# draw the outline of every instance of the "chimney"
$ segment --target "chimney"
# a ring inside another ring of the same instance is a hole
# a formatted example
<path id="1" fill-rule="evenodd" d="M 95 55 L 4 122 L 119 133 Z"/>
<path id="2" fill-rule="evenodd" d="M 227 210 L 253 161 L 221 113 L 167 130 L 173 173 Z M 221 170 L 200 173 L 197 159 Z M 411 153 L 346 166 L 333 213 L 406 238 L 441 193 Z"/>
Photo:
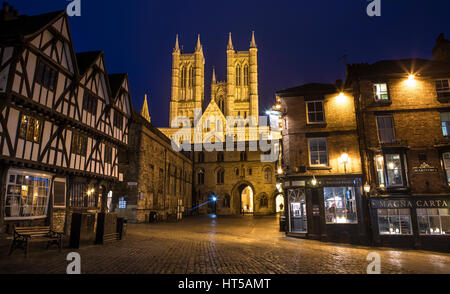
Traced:
<path id="1" fill-rule="evenodd" d="M 441 33 L 438 37 L 436 41 L 436 44 L 432 51 L 434 58 L 435 61 L 446 62 L 450 62 L 450 41 L 446 39 L 445 38 L 443 33 Z"/>
<path id="2" fill-rule="evenodd" d="M 337 90 L 342 91 L 343 91 L 343 81 L 342 79 L 338 79 L 337 81 L 336 79 L 335 85 L 337 89 Z"/>
<path id="3" fill-rule="evenodd" d="M 19 14 L 17 10 L 14 10 L 14 7 L 9 5 L 7 2 L 3 2 L 3 8 L 0 12 L 0 17 L 1 21 L 6 21 L 10 20 L 17 19 Z"/>

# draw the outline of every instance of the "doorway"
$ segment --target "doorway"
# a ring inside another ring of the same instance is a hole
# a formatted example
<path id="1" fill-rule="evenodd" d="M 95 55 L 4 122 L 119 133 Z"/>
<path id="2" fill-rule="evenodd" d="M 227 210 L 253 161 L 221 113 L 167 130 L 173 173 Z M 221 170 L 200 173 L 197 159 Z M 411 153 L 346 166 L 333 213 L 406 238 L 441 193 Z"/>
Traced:
<path id="1" fill-rule="evenodd" d="M 275 200 L 275 204 L 276 212 L 279 213 L 283 213 L 285 209 L 284 196 L 281 194 L 280 194 L 276 196 Z"/>
<path id="2" fill-rule="evenodd" d="M 240 196 L 241 202 L 241 213 L 244 214 L 253 214 L 254 212 L 254 192 L 252 188 L 250 186 L 246 185 L 242 185 L 239 189 Z"/>

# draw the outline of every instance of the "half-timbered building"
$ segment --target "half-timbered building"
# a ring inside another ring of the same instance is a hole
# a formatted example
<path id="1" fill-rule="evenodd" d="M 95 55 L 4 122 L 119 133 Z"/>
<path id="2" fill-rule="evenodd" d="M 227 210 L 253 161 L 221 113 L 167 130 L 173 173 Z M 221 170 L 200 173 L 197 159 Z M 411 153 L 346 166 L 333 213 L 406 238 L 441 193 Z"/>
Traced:
<path id="1" fill-rule="evenodd" d="M 67 229 L 72 211 L 106 211 L 108 195 L 115 183 L 121 180 L 118 165 L 118 151 L 128 144 L 128 122 L 131 115 L 131 107 L 127 74 L 108 76 L 102 52 L 74 53 L 68 19 L 65 11 L 51 13 L 35 16 L 20 15 L 5 3 L 0 14 L 0 174 L 0 228 L 9 229 L 14 224 L 31 224 L 46 223 L 61 231 Z"/>

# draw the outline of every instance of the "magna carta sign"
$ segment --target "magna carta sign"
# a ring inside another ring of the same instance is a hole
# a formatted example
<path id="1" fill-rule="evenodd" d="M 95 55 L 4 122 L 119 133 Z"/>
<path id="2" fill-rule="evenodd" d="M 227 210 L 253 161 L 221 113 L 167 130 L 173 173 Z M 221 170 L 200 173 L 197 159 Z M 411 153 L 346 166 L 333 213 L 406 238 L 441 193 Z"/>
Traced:
<path id="1" fill-rule="evenodd" d="M 450 203 L 450 199 L 433 199 L 422 198 L 418 199 L 375 199 L 371 200 L 371 207 L 376 209 L 403 208 L 448 208 Z"/>

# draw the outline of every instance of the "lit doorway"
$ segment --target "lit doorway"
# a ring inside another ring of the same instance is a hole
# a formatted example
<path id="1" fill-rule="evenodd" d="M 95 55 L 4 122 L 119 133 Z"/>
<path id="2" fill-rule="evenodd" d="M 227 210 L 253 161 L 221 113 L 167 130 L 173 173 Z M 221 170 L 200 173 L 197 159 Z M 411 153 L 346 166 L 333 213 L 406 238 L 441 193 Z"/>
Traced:
<path id="1" fill-rule="evenodd" d="M 239 188 L 241 199 L 241 212 L 244 214 L 250 214 L 254 213 L 254 198 L 253 200 L 254 193 L 251 187 L 249 186 L 244 185 Z"/>
<path id="2" fill-rule="evenodd" d="M 278 194 L 280 195 L 276 196 L 276 201 L 275 207 L 276 205 L 276 211 L 277 213 L 281 213 L 284 212 L 285 208 L 284 197 L 282 194 Z"/>

